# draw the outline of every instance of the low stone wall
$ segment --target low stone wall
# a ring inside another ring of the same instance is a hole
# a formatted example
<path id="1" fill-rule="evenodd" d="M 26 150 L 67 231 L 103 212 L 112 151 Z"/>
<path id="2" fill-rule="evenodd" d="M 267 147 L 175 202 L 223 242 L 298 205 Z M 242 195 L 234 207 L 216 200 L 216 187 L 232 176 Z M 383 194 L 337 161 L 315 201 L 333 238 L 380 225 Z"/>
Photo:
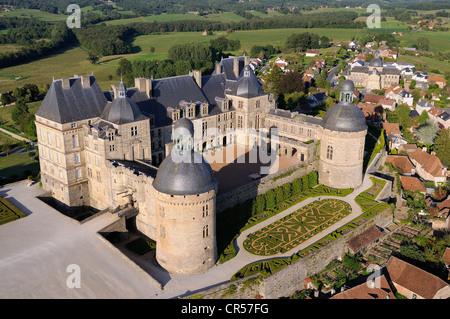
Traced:
<path id="1" fill-rule="evenodd" d="M 238 204 L 254 198 L 258 195 L 263 194 L 269 190 L 277 187 L 289 182 L 291 182 L 295 179 L 309 173 L 314 170 L 317 170 L 317 162 L 315 161 L 312 163 L 300 163 L 279 172 L 275 174 L 266 176 L 258 180 L 253 181 L 249 183 L 224 194 L 217 196 L 216 203 L 216 209 L 218 213 L 222 212 L 228 208 L 231 208 Z M 289 175 L 288 173 L 292 171 Z M 282 175 L 286 174 L 286 176 Z"/>
<path id="2" fill-rule="evenodd" d="M 352 230 L 325 246 L 303 258 L 298 260 L 261 281 L 254 281 L 253 284 L 245 284 L 248 280 L 253 279 L 256 275 L 221 284 L 221 285 L 192 294 L 192 296 L 199 295 L 206 299 L 231 299 L 254 298 L 259 295 L 266 299 L 277 299 L 293 295 L 295 291 L 304 289 L 304 281 L 307 277 L 315 274 L 323 270 L 332 260 L 343 256 L 348 250 L 346 243 L 355 236 L 360 234 L 373 225 L 377 225 L 384 228 L 392 222 L 392 209 L 388 208 L 359 227 Z"/>
<path id="3" fill-rule="evenodd" d="M 384 211 L 360 226 L 340 237 L 324 247 L 284 268 L 272 275 L 264 279 L 263 285 L 264 289 L 263 297 L 267 299 L 276 299 L 290 296 L 297 290 L 303 289 L 305 278 L 321 271 L 334 259 L 341 257 L 347 252 L 347 247 L 346 243 L 355 236 L 360 234 L 375 224 L 381 227 L 385 227 L 392 222 L 392 210 L 389 208 Z"/>

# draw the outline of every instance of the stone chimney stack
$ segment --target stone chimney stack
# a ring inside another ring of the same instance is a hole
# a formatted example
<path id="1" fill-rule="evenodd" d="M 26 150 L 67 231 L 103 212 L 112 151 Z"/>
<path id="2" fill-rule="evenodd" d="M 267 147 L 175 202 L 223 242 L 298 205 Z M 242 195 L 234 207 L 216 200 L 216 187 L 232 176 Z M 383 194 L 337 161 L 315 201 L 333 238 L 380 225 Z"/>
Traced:
<path id="1" fill-rule="evenodd" d="M 68 78 L 63 78 L 62 81 L 62 88 L 68 89 L 69 87 L 70 89 L 70 79 Z"/>
<path id="2" fill-rule="evenodd" d="M 90 81 L 90 75 L 82 75 L 81 78 L 81 83 L 83 88 L 89 88 L 91 86 Z"/>
<path id="3" fill-rule="evenodd" d="M 245 62 L 244 65 L 249 65 L 250 61 L 250 57 L 246 55 L 244 55 Z"/>
<path id="4" fill-rule="evenodd" d="M 233 71 L 236 78 L 238 78 L 240 73 L 239 63 L 239 59 L 235 57 L 233 60 Z"/>
<path id="5" fill-rule="evenodd" d="M 218 74 L 222 73 L 222 68 L 219 62 L 216 62 L 215 71 L 216 69 L 216 74 Z"/>
<path id="6" fill-rule="evenodd" d="M 198 70 L 193 70 L 191 73 L 191 77 L 192 75 L 199 88 L 203 87 L 202 86 L 201 80 L 202 78 L 202 72 Z"/>
<path id="7" fill-rule="evenodd" d="M 113 97 L 115 100 L 118 96 L 118 87 L 114 86 L 116 85 L 111 85 L 111 86 L 113 93 Z"/>

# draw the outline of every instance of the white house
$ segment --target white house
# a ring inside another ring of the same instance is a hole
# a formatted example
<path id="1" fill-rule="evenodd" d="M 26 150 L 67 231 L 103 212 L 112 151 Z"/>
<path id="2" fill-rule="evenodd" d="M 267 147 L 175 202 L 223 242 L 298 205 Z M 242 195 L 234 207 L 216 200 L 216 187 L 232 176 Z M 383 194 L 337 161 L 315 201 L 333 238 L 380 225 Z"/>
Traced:
<path id="1" fill-rule="evenodd" d="M 424 111 L 428 112 L 430 109 L 434 107 L 434 105 L 427 100 L 422 100 L 416 104 L 416 110 L 420 115 Z"/>

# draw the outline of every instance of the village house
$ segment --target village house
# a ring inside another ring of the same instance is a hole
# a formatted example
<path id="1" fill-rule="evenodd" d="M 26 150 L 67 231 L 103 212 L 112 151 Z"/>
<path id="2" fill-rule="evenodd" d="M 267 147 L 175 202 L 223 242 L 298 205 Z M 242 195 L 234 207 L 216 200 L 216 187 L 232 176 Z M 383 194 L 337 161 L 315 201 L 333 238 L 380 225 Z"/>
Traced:
<path id="1" fill-rule="evenodd" d="M 424 148 L 418 148 L 414 151 L 407 154 L 416 168 L 416 173 L 423 179 L 429 181 L 433 181 L 437 185 L 445 183 L 448 175 L 447 168 L 443 166 L 443 165 L 437 156 L 432 151 L 432 154 L 427 153 L 425 146 Z"/>
<path id="2" fill-rule="evenodd" d="M 412 176 L 408 176 L 400 175 L 400 179 L 401 185 L 403 190 L 415 192 L 418 191 L 423 194 L 427 193 L 426 192 L 426 189 L 424 184 L 419 178 Z"/>
<path id="3" fill-rule="evenodd" d="M 402 175 L 411 176 L 415 174 L 415 168 L 408 157 L 407 156 L 399 155 L 388 155 L 386 161 L 386 163 L 390 163 L 393 167 L 400 170 L 402 174 Z"/>
<path id="4" fill-rule="evenodd" d="M 332 296 L 330 299 L 376 299 L 380 300 L 385 299 L 395 299 L 395 295 L 386 278 L 384 275 L 382 275 L 373 279 L 369 282 L 364 282 L 354 287 L 347 289 L 342 289 L 342 291 Z"/>
<path id="5" fill-rule="evenodd" d="M 445 78 L 443 77 L 428 77 L 427 80 L 428 80 L 428 84 L 438 84 L 439 88 L 444 88 L 445 84 Z"/>
<path id="6" fill-rule="evenodd" d="M 434 275 L 429 273 L 424 270 L 410 264 L 396 257 L 391 256 L 386 265 L 386 270 L 393 285 L 397 291 L 399 293 L 409 299 L 446 299 L 450 297 L 450 286 L 446 282 Z"/>

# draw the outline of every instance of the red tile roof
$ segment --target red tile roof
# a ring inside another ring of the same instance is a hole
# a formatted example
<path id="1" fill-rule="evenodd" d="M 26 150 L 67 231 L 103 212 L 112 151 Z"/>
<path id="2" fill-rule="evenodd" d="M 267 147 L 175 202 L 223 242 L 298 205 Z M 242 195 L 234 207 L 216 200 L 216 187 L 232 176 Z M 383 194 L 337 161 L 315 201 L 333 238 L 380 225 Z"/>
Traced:
<path id="1" fill-rule="evenodd" d="M 371 103 L 375 103 L 377 104 L 381 102 L 379 101 L 385 97 L 381 95 L 371 94 L 366 94 L 363 101 Z"/>
<path id="2" fill-rule="evenodd" d="M 395 155 L 388 155 L 386 161 L 386 162 L 391 163 L 393 167 L 398 168 L 402 171 L 403 174 L 412 174 L 412 170 L 415 168 L 407 156 Z"/>
<path id="3" fill-rule="evenodd" d="M 391 299 L 395 299 L 395 296 L 390 287 L 384 275 L 382 275 L 375 280 L 375 286 L 371 287 L 370 285 L 371 283 L 365 282 L 359 285 L 343 291 L 331 297 L 330 299 Z M 377 285 L 379 282 L 379 286 Z"/>
<path id="4" fill-rule="evenodd" d="M 411 159 L 416 161 L 425 171 L 435 177 L 445 177 L 445 171 L 443 166 L 441 162 L 437 156 L 429 154 L 425 151 L 421 149 L 417 149 L 413 152 L 407 154 Z"/>
<path id="5" fill-rule="evenodd" d="M 377 226 L 373 225 L 373 226 L 369 228 L 365 231 L 349 240 L 347 243 L 348 248 L 354 253 L 358 252 L 380 237 L 382 234 L 382 232 Z"/>
<path id="6" fill-rule="evenodd" d="M 426 192 L 426 189 L 423 183 L 416 177 L 408 176 L 404 176 L 400 175 L 400 179 L 403 190 L 414 191 Z"/>
<path id="7" fill-rule="evenodd" d="M 399 124 L 397 123 L 392 123 L 387 122 L 383 123 L 383 128 L 385 131 L 387 136 L 388 135 L 392 134 L 397 135 L 401 135 L 401 130 L 400 132 Z"/>
<path id="8" fill-rule="evenodd" d="M 392 255 L 386 264 L 386 269 L 392 282 L 399 285 L 420 296 L 426 299 L 432 299 L 438 291 L 447 286 L 448 284 L 436 276 L 397 258 Z"/>

